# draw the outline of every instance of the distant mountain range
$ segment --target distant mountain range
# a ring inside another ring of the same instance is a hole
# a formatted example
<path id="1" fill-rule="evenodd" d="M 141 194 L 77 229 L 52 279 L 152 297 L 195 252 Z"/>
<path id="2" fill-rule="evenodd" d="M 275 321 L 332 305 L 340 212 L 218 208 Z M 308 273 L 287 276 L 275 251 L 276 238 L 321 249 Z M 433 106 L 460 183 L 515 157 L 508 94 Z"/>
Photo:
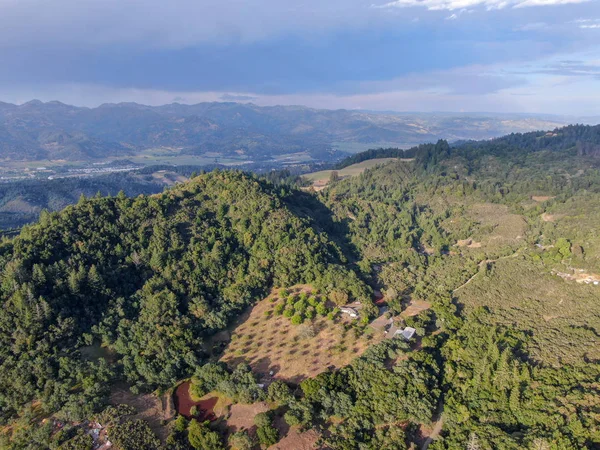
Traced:
<path id="1" fill-rule="evenodd" d="M 339 152 L 357 144 L 377 146 L 384 145 L 409 146 L 442 138 L 450 140 L 485 139 L 510 133 L 552 129 L 568 123 L 569 119 L 545 116 L 430 113 L 400 114 L 342 110 L 321 110 L 298 106 L 261 107 L 251 104 L 229 103 L 172 104 L 154 107 L 131 103 L 105 104 L 95 108 L 77 107 L 54 101 L 45 103 L 35 100 L 21 105 L 0 102 L 0 160 L 57 160 L 80 161 L 134 155 L 143 150 L 154 148 L 169 148 L 179 153 L 192 155 L 213 154 L 238 156 L 244 155 L 258 161 L 268 159 L 275 155 L 306 152 L 318 160 L 330 159 Z"/>

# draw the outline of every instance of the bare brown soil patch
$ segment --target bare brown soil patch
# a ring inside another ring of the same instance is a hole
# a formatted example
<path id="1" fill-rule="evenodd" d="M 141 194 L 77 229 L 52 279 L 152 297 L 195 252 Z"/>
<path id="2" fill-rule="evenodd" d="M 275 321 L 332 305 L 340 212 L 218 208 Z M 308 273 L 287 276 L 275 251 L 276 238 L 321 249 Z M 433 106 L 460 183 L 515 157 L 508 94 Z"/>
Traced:
<path id="1" fill-rule="evenodd" d="M 415 316 L 424 311 L 431 308 L 431 304 L 425 301 L 421 300 L 411 300 L 409 304 L 405 310 L 403 310 L 400 316 L 405 318 L 408 317 Z"/>
<path id="2" fill-rule="evenodd" d="M 161 424 L 161 421 L 171 419 L 173 414 L 166 405 L 168 404 L 168 399 L 169 395 L 167 394 L 160 398 L 153 394 L 140 394 L 136 395 L 131 392 L 126 384 L 122 383 L 116 385 L 112 388 L 109 400 L 110 404 L 114 405 L 125 404 L 133 407 L 138 413 L 132 418 L 145 420 L 157 436 L 164 442 L 168 434 L 168 429 Z"/>
<path id="3" fill-rule="evenodd" d="M 556 220 L 556 216 L 551 214 L 545 213 L 544 212 L 541 216 L 541 219 L 545 222 L 553 222 Z"/>
<path id="4" fill-rule="evenodd" d="M 370 346 L 384 337 L 376 335 L 368 335 L 356 336 L 353 330 L 345 331 L 343 324 L 352 320 L 342 315 L 332 321 L 324 317 L 318 317 L 311 321 L 307 320 L 301 325 L 293 325 L 289 318 L 274 315 L 273 311 L 277 303 L 270 301 L 278 296 L 278 290 L 274 290 L 269 296 L 254 307 L 247 318 L 234 329 L 231 341 L 227 346 L 221 360 L 233 367 L 242 362 L 250 365 L 254 372 L 264 379 L 277 378 L 297 383 L 308 377 L 313 377 L 329 368 L 337 368 L 346 365 L 359 356 Z M 310 286 L 297 286 L 288 290 L 292 292 L 309 291 Z"/>
<path id="5" fill-rule="evenodd" d="M 381 330 L 385 328 L 386 326 L 392 322 L 392 318 L 386 318 L 385 315 L 382 315 L 377 318 L 371 322 L 370 326 L 375 329 L 377 330 Z"/>
<path id="6" fill-rule="evenodd" d="M 198 412 L 197 418 L 202 421 L 208 420 L 213 422 L 216 418 L 215 408 L 219 402 L 219 396 L 209 394 L 198 400 L 194 400 L 192 399 L 189 391 L 190 381 L 186 381 L 177 387 L 173 395 L 175 409 L 179 415 L 181 415 L 189 419 L 193 417 L 191 410 L 194 406 L 197 408 Z"/>
<path id="7" fill-rule="evenodd" d="M 269 450 L 314 450 L 318 449 L 317 443 L 320 437 L 319 433 L 314 430 L 300 431 L 295 427 L 293 427 L 288 432 L 286 436 L 282 438 L 279 442 L 270 447 Z"/>
<path id="8" fill-rule="evenodd" d="M 238 431 L 244 430 L 244 429 L 252 431 L 255 426 L 254 423 L 254 419 L 257 414 L 264 412 L 269 411 L 269 405 L 264 402 L 260 402 L 252 404 L 235 404 L 231 406 L 229 416 L 227 419 L 227 423 L 228 433 L 232 434 Z"/>
<path id="9" fill-rule="evenodd" d="M 572 273 L 574 274 L 559 272 L 553 272 L 558 276 L 562 278 L 567 281 L 575 281 L 579 283 L 592 284 L 596 285 L 600 285 L 600 275 L 596 274 L 589 274 L 584 272 Z"/>

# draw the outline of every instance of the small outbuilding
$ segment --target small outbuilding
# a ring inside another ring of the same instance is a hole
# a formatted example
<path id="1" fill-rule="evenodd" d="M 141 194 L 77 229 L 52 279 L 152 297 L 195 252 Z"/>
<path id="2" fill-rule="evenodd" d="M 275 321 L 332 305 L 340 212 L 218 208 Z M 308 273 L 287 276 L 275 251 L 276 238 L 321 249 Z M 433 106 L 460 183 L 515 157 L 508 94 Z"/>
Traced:
<path id="1" fill-rule="evenodd" d="M 407 328 L 397 330 L 394 337 L 399 336 L 400 336 L 407 341 L 408 341 L 413 337 L 416 332 L 416 329 L 411 327 L 405 327 Z"/>
<path id="2" fill-rule="evenodd" d="M 343 313 L 348 315 L 353 318 L 357 318 L 358 317 L 358 313 L 356 309 L 349 307 L 341 307 L 340 310 Z"/>

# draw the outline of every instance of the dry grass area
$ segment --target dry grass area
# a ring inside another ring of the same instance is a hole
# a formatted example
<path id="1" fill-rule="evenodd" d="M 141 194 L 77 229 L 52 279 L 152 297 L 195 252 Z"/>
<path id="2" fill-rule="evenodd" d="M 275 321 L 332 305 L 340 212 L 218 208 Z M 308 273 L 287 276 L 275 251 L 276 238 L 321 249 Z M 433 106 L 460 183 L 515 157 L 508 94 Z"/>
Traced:
<path id="1" fill-rule="evenodd" d="M 255 427 L 254 420 L 255 416 L 260 413 L 271 410 L 268 404 L 264 402 L 259 402 L 252 404 L 232 404 L 229 411 L 229 415 L 226 421 L 228 434 L 232 434 L 245 429 L 250 430 Z"/>
<path id="2" fill-rule="evenodd" d="M 320 436 L 318 432 L 314 430 L 300 431 L 296 427 L 292 427 L 280 441 L 269 448 L 269 450 L 314 450 L 318 449 L 317 442 Z"/>
<path id="3" fill-rule="evenodd" d="M 152 173 L 152 177 L 155 179 L 169 186 L 171 186 L 177 183 L 181 183 L 186 182 L 188 178 L 175 172 L 163 170 Z"/>
<path id="4" fill-rule="evenodd" d="M 32 205 L 25 200 L 21 197 L 19 197 L 9 201 L 0 207 L 0 212 L 5 213 L 39 213 L 41 209 L 40 207 Z"/>
<path id="5" fill-rule="evenodd" d="M 478 276 L 456 293 L 458 301 L 465 306 L 467 312 L 481 306 L 488 307 L 491 311 L 491 319 L 494 323 L 532 333 L 528 345 L 528 351 L 532 358 L 551 364 L 569 363 L 600 359 L 600 288 L 591 284 L 577 283 L 565 280 L 556 275 L 551 274 L 549 269 L 541 264 L 519 258 L 507 258 L 495 262 L 491 271 L 487 276 Z"/>
<path id="6" fill-rule="evenodd" d="M 571 243 L 580 245 L 583 249 L 583 258 L 577 258 L 570 262 L 570 265 L 578 269 L 582 269 L 589 273 L 600 273 L 600 229 L 598 225 L 600 221 L 600 193 L 583 192 L 562 203 L 553 204 L 542 216 L 544 223 L 543 233 L 544 237 L 543 245 L 554 244 L 558 238 L 563 237 L 569 239 Z"/>
<path id="7" fill-rule="evenodd" d="M 397 160 L 397 158 L 378 158 L 357 163 L 337 171 L 339 176 L 342 178 L 348 178 L 362 174 L 365 170 L 371 168 Z M 331 174 L 334 170 L 326 170 L 322 171 L 302 175 L 303 178 L 313 182 L 313 188 L 316 190 L 320 190 L 327 186 L 329 182 Z"/>
<path id="8" fill-rule="evenodd" d="M 404 309 L 400 315 L 400 317 L 405 318 L 415 316 L 422 312 L 431 308 L 431 304 L 427 302 L 422 300 L 412 299 L 408 305 L 406 309 Z"/>
<path id="9" fill-rule="evenodd" d="M 469 209 L 469 214 L 473 220 L 479 223 L 478 230 L 471 239 L 476 245 L 471 248 L 477 248 L 481 247 L 487 250 L 493 250 L 508 246 L 512 246 L 519 245 L 526 234 L 527 224 L 524 218 L 520 215 L 510 213 L 507 206 L 495 204 L 484 203 L 472 205 Z"/>
<path id="10" fill-rule="evenodd" d="M 463 240 L 458 240 L 456 246 L 460 247 L 477 248 L 481 248 L 482 246 L 481 242 L 476 242 L 471 239 L 467 239 Z"/>
<path id="11" fill-rule="evenodd" d="M 296 383 L 306 378 L 315 376 L 331 367 L 341 367 L 348 364 L 363 353 L 368 347 L 383 338 L 377 334 L 366 334 L 357 338 L 353 330 L 344 331 L 343 323 L 352 319 L 339 317 L 332 321 L 324 317 L 318 317 L 301 325 L 293 325 L 289 318 L 274 315 L 273 310 L 276 304 L 272 299 L 278 298 L 278 291 L 274 290 L 269 296 L 254 307 L 247 318 L 232 331 L 231 341 L 225 349 L 221 360 L 232 366 L 244 362 L 249 364 L 254 372 L 264 377 L 269 377 L 269 372 L 274 371 L 274 377 Z M 307 291 L 309 287 L 304 286 L 287 289 L 291 292 Z"/>

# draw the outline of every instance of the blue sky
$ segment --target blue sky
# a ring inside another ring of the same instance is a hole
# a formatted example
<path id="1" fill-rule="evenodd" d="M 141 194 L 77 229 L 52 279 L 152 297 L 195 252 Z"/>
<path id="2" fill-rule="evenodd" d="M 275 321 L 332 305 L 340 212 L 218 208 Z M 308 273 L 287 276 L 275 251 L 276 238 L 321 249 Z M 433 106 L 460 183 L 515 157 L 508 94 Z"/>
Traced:
<path id="1" fill-rule="evenodd" d="M 302 104 L 315 107 L 407 111 L 480 111 L 549 113 L 575 115 L 600 115 L 600 0 L 308 0 L 291 2 L 287 0 L 0 0 L 0 100 L 19 103 L 35 98 L 91 106 L 107 102 L 132 101 L 149 104 L 229 100 L 265 104 Z"/>

